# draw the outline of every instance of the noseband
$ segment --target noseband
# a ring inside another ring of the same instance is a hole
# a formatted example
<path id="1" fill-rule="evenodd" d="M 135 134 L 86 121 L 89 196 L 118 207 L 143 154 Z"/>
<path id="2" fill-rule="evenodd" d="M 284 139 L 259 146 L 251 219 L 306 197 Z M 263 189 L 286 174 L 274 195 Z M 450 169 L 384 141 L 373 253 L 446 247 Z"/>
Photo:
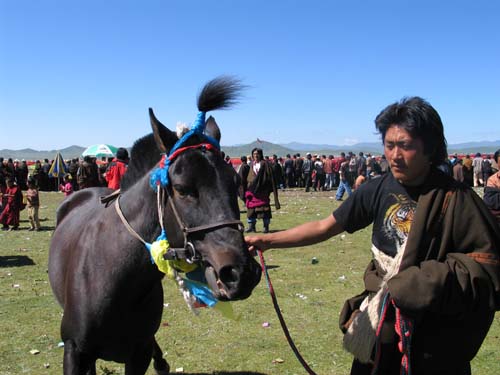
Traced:
<path id="1" fill-rule="evenodd" d="M 171 248 L 164 257 L 164 259 L 184 259 L 189 263 L 199 262 L 203 259 L 199 254 L 194 245 L 189 239 L 190 234 L 202 232 L 207 232 L 225 227 L 237 227 L 239 231 L 243 233 L 244 228 L 243 223 L 239 220 L 228 220 L 191 227 L 186 226 L 179 214 L 172 196 L 167 188 L 168 201 L 177 222 L 183 233 L 184 239 L 184 248 Z"/>

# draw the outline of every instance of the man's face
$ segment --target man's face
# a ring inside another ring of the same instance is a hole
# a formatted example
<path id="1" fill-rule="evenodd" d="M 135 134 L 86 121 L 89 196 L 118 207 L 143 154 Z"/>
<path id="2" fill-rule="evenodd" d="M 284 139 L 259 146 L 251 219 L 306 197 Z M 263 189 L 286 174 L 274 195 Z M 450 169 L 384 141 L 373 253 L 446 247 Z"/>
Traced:
<path id="1" fill-rule="evenodd" d="M 430 160 L 429 156 L 424 154 L 424 145 L 422 139 L 413 137 L 404 129 L 396 125 L 393 125 L 387 130 L 384 141 L 384 153 L 390 165 L 391 172 L 396 179 L 402 184 L 410 186 L 417 186 L 423 183 L 430 169 Z"/>
<path id="2" fill-rule="evenodd" d="M 260 155 L 258 151 L 254 151 L 252 155 L 253 159 L 253 160 L 258 161 L 260 161 L 261 157 L 260 159 Z"/>

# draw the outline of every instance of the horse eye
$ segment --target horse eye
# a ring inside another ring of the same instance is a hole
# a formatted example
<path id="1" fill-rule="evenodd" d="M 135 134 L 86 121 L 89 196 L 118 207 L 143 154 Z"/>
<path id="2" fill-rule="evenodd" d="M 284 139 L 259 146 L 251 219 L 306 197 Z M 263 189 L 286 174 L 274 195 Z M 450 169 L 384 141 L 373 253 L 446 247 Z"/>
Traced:
<path id="1" fill-rule="evenodd" d="M 196 194 L 195 190 L 187 186 L 177 184 L 173 186 L 174 190 L 180 194 L 182 196 L 196 196 Z"/>

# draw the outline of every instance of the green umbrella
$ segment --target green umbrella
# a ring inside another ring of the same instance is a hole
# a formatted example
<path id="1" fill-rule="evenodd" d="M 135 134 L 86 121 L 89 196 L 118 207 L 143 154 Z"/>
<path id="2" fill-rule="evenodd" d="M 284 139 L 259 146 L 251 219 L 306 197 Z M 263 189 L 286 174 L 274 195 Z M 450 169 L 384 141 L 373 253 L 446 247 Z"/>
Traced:
<path id="1" fill-rule="evenodd" d="M 107 144 L 95 144 L 97 145 L 92 145 L 88 147 L 83 151 L 82 156 L 90 156 L 98 158 L 107 157 L 114 157 L 118 148 L 114 146 Z"/>

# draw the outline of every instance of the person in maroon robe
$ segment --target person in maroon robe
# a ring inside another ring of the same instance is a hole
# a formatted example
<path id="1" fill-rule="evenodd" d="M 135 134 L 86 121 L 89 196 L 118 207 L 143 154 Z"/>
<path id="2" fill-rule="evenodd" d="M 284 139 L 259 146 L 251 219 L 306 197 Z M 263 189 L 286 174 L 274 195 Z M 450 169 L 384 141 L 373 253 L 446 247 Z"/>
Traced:
<path id="1" fill-rule="evenodd" d="M 12 178 L 7 179 L 7 188 L 3 194 L 2 199 L 4 203 L 4 208 L 0 216 L 0 222 L 2 225 L 2 230 L 17 230 L 19 226 L 20 216 L 20 212 L 22 208 L 23 198 L 21 190 L 19 186 L 17 186 Z"/>

